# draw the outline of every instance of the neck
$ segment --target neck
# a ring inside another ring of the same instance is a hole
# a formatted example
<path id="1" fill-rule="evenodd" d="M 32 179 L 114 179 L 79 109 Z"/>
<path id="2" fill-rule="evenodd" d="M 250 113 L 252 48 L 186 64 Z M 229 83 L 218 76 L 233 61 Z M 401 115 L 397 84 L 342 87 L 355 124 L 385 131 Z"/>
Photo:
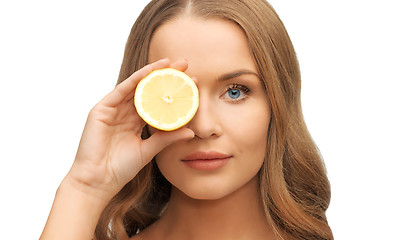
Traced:
<path id="1" fill-rule="evenodd" d="M 239 189 L 229 195 L 217 200 L 199 200 L 190 198 L 178 189 L 174 187 L 172 190 L 171 197 L 166 210 L 160 220 L 156 222 L 154 228 L 159 228 L 163 238 L 171 235 L 171 239 L 268 239 L 273 236 L 267 222 L 262 203 L 259 190 L 258 177 L 256 177 Z"/>

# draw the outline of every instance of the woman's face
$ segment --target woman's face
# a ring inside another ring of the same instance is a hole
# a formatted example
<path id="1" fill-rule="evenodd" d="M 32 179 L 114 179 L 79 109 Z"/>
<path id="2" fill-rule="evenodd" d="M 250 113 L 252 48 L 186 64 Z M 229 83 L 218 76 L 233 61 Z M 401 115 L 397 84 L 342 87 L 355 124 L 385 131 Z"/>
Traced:
<path id="1" fill-rule="evenodd" d="M 217 199 L 228 195 L 251 182 L 255 178 L 264 160 L 270 115 L 270 108 L 253 60 L 245 34 L 236 24 L 225 20 L 208 20 L 187 16 L 182 16 L 166 23 L 157 29 L 151 40 L 149 56 L 149 61 L 153 62 L 163 58 L 168 58 L 172 61 L 183 59 L 188 60 L 189 66 L 186 72 L 189 76 L 197 78 L 197 84 L 200 96 L 198 111 L 187 127 L 193 130 L 196 136 L 191 140 L 175 143 L 166 148 L 156 156 L 157 165 L 162 173 L 172 185 L 192 198 L 199 199 Z"/>

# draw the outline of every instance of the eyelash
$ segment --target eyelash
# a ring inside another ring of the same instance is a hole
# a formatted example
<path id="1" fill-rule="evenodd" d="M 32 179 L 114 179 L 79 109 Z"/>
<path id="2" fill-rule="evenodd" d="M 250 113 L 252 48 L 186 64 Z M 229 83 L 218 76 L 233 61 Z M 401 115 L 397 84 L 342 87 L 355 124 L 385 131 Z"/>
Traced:
<path id="1" fill-rule="evenodd" d="M 229 85 L 226 90 L 222 96 L 225 96 L 223 95 L 228 94 L 228 91 L 231 90 L 236 89 L 242 91 L 244 95 L 243 97 L 238 99 L 234 99 L 228 98 L 228 102 L 229 101 L 232 103 L 239 103 L 246 99 L 249 94 L 252 91 L 249 88 L 244 85 L 238 84 L 231 84 L 233 85 Z"/>

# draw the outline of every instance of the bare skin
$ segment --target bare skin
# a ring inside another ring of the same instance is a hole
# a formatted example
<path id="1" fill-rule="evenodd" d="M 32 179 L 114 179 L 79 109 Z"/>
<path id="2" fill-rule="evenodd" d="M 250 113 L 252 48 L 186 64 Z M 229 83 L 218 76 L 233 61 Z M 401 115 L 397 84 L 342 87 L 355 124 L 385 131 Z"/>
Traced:
<path id="1" fill-rule="evenodd" d="M 224 198 L 216 200 L 198 200 L 190 198 L 175 188 L 172 194 L 169 206 L 164 215 L 155 223 L 140 234 L 131 238 L 134 240 L 158 240 L 162 239 L 173 240 L 187 240 L 194 239 L 207 240 L 217 239 L 224 240 L 233 239 L 244 240 L 263 239 L 267 240 L 271 239 L 275 239 L 268 225 L 267 220 L 261 209 L 261 203 L 257 197 L 259 192 L 256 192 L 258 181 L 255 177 L 253 180 L 234 193 Z M 250 200 L 250 196 L 256 196 Z"/>
<path id="2" fill-rule="evenodd" d="M 233 239 L 245 240 L 252 239 L 276 239 L 269 226 L 260 197 L 258 173 L 265 156 L 270 109 L 245 36 L 238 26 L 224 20 L 205 20 L 183 16 L 158 30 L 151 43 L 149 60 L 155 63 L 141 69 L 119 85 L 93 108 L 88 117 L 73 166 L 58 189 L 49 218 L 40 239 L 92 239 L 96 225 L 101 213 L 111 198 L 145 166 L 154 156 L 162 174 L 174 185 L 168 206 L 160 219 L 132 239 L 152 240 Z M 151 129 L 152 135 L 148 140 L 141 140 L 140 133 L 146 124 L 136 113 L 133 102 L 134 90 L 140 80 L 153 70 L 166 67 L 176 68 L 195 78 L 200 94 L 200 106 L 195 116 L 187 126 L 172 132 L 164 132 Z M 227 163 L 216 171 L 202 171 L 188 167 L 182 160 L 185 156 L 198 151 L 208 152 L 215 151 L 229 155 Z M 172 63 L 168 60 L 188 59 Z M 128 236 L 121 236 L 119 240 L 126 240 Z"/>
<path id="3" fill-rule="evenodd" d="M 157 132 L 150 138 L 144 141 L 138 136 L 145 124 L 136 112 L 133 103 L 134 90 L 140 80 L 149 73 L 154 70 L 167 67 L 171 67 L 183 71 L 187 69 L 188 65 L 184 60 L 170 64 L 168 58 L 149 65 L 136 72 L 107 95 L 90 111 L 73 166 L 59 187 L 49 216 L 45 227 L 40 239 L 92 239 L 94 230 L 101 213 L 110 199 L 150 161 L 154 155 L 173 142 L 187 140 L 194 136 L 190 129 L 184 128 L 171 132 Z"/>
<path id="4" fill-rule="evenodd" d="M 164 57 L 175 59 L 183 58 L 188 59 L 189 65 L 186 73 L 197 78 L 197 84 L 200 94 L 200 106 L 192 121 L 187 125 L 196 135 L 193 139 L 175 143 L 161 151 L 155 158 L 162 173 L 173 185 L 171 197 L 167 208 L 159 220 L 133 239 L 138 240 L 154 240 L 167 239 L 171 240 L 216 239 L 222 240 L 229 239 L 249 240 L 254 239 L 275 239 L 267 220 L 260 197 L 258 173 L 264 158 L 266 148 L 265 144 L 270 116 L 270 109 L 260 80 L 256 75 L 257 70 L 250 52 L 247 40 L 241 29 L 234 24 L 223 20 L 206 20 L 187 15 L 183 15 L 161 26 L 155 33 L 151 41 L 150 56 L 151 61 Z M 197 171 L 186 166 L 182 162 L 183 157 L 197 150 L 222 152 L 232 157 L 226 165 L 215 171 Z M 249 92 L 240 90 L 237 95 L 231 97 L 226 89 L 239 85 L 246 86 Z M 239 69 L 248 73 L 223 81 L 218 80 Z"/>

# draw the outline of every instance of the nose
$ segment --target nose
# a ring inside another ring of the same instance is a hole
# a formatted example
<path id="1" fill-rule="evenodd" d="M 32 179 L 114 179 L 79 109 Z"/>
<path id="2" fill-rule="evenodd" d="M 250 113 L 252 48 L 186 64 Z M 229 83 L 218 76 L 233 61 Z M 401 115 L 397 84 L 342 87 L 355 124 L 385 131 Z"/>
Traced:
<path id="1" fill-rule="evenodd" d="M 217 113 L 215 104 L 214 104 L 201 94 L 200 95 L 199 106 L 195 115 L 192 120 L 188 123 L 187 127 L 194 131 L 196 138 L 204 139 L 217 136 L 221 136 L 223 131 L 222 130 Z"/>

